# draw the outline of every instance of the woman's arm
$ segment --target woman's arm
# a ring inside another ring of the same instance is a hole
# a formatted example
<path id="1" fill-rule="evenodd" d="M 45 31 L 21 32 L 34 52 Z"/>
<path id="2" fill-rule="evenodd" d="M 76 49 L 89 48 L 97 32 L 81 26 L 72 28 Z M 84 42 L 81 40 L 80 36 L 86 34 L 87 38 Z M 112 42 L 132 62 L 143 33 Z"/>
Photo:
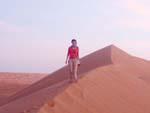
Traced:
<path id="1" fill-rule="evenodd" d="M 77 56 L 78 62 L 78 66 L 80 66 L 80 62 L 79 55 L 79 49 L 78 47 Z"/>
<path id="2" fill-rule="evenodd" d="M 79 60 L 79 48 L 78 46 L 77 57 Z"/>
<path id="3" fill-rule="evenodd" d="M 69 47 L 67 53 L 66 62 L 64 63 L 68 64 L 69 52 Z"/>

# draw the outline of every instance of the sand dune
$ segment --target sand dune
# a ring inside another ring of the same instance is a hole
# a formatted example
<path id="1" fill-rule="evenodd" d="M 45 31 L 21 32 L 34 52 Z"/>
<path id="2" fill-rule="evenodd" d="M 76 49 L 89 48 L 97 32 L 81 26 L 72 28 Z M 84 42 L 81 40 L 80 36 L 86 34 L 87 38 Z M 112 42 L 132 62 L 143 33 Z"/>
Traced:
<path id="1" fill-rule="evenodd" d="M 28 73 L 12 73 L 4 72 L 0 72 L 0 101 L 1 101 L 12 95 L 21 90 L 36 82 L 46 76 L 46 74 Z"/>
<path id="2" fill-rule="evenodd" d="M 31 84 L 35 82 L 36 82 L 41 79 L 47 75 L 47 73 L 16 73 L 4 72 L 0 72 L 0 83 L 10 83 L 14 84 L 12 83 L 17 84 Z"/>
<path id="3" fill-rule="evenodd" d="M 81 66 L 79 70 L 79 75 L 80 79 L 78 83 L 69 84 L 69 80 L 68 71 L 68 67 L 66 66 L 35 83 L 13 95 L 4 101 L 0 103 L 1 107 L 0 108 L 0 113 L 150 113 L 150 107 L 149 109 L 150 101 L 150 86 L 148 78 L 150 74 L 150 65 L 149 61 L 139 58 L 130 55 L 118 48 L 113 45 L 104 48 L 90 54 L 86 56 L 81 59 Z"/>

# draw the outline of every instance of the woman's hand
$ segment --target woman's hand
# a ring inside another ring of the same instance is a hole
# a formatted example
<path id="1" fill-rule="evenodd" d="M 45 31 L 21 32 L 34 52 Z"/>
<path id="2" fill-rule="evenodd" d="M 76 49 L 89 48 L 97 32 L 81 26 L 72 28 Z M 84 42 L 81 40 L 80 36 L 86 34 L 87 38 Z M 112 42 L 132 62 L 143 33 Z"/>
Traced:
<path id="1" fill-rule="evenodd" d="M 80 66 L 80 60 L 78 58 L 78 66 Z"/>
<path id="2" fill-rule="evenodd" d="M 67 61 L 66 59 L 65 64 L 68 64 L 68 60 Z"/>

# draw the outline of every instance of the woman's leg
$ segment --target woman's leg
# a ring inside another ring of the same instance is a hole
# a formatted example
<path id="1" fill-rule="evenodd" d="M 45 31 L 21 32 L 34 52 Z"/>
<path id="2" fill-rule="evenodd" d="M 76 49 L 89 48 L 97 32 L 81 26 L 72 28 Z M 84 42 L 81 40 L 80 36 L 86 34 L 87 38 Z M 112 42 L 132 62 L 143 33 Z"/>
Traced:
<path id="1" fill-rule="evenodd" d="M 71 59 L 69 59 L 68 64 L 69 64 L 69 68 L 70 80 L 72 80 L 73 76 L 73 60 Z"/>
<path id="2" fill-rule="evenodd" d="M 77 72 L 78 70 L 78 60 L 76 59 L 74 59 L 73 64 L 73 72 L 74 78 L 77 82 L 78 78 Z"/>

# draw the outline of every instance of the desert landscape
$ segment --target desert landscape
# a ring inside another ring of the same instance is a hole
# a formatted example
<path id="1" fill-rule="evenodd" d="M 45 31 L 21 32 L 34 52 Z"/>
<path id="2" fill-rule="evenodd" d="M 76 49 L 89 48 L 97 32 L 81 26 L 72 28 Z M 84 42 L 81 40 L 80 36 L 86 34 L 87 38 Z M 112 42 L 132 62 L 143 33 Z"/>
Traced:
<path id="1" fill-rule="evenodd" d="M 81 59 L 81 65 L 79 68 L 78 76 L 81 77 L 77 83 L 70 83 L 69 80 L 68 66 L 65 66 L 58 70 L 50 74 L 25 74 L 21 75 L 18 73 L 0 73 L 0 113 L 150 113 L 150 61 L 140 58 L 131 55 L 122 50 L 114 45 L 110 45 L 87 55 Z"/>

